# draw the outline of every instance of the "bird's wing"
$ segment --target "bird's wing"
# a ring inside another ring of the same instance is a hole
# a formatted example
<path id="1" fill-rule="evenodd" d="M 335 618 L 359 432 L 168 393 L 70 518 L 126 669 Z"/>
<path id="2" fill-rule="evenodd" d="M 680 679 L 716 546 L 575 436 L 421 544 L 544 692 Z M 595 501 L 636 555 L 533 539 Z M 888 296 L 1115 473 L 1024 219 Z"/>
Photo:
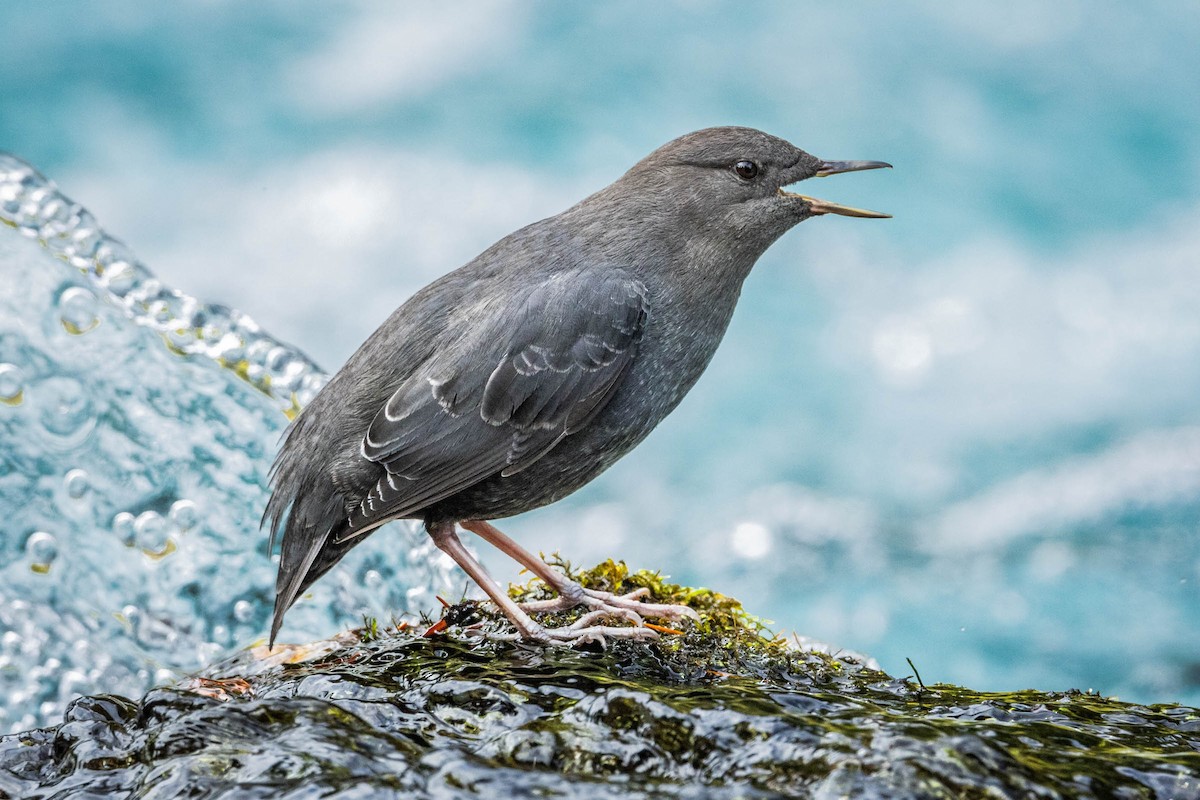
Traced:
<path id="1" fill-rule="evenodd" d="M 375 417 L 363 440 L 362 455 L 386 468 L 386 473 L 350 515 L 346 539 L 367 531 L 389 519 L 405 517 L 498 473 L 507 477 L 523 470 L 552 449 L 563 437 L 584 427 L 609 401 L 634 358 L 648 312 L 645 287 L 622 269 L 554 276 L 526 294 L 516 314 L 505 319 L 506 333 L 493 331 L 467 348 L 437 354 L 420 370 L 399 386 Z"/>

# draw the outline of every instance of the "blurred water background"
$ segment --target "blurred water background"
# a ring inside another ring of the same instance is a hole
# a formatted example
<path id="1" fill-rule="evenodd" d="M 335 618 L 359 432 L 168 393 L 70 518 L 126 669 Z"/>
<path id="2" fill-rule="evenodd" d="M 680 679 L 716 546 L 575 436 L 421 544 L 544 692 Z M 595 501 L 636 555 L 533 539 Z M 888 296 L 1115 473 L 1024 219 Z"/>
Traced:
<path id="1" fill-rule="evenodd" d="M 0 147 L 35 164 L 128 244 L 167 285 L 241 311 L 331 371 L 410 293 L 518 226 L 556 212 L 610 181 L 656 145 L 701 126 L 743 123 L 780 135 L 825 158 L 887 159 L 896 170 L 820 180 L 810 194 L 896 214 L 889 222 L 823 218 L 804 223 L 769 251 L 750 278 L 725 344 L 695 391 L 644 445 L 575 497 L 501 526 L 528 546 L 588 564 L 612 556 L 736 595 L 778 627 L 868 653 L 901 675 L 910 656 L 924 677 L 987 689 L 1089 687 L 1130 700 L 1200 702 L 1200 226 L 1200 7 L 1188 2 L 857 3 L 852 7 L 785 2 L 336 4 L 145 2 L 8 6 L 0 12 Z M 252 608 L 215 638 L 224 646 L 260 636 L 270 578 L 262 565 L 228 561 L 220 579 Z M 0 554 L 30 582 L 29 533 L 9 517 Z M 389 557 L 403 532 L 387 530 L 356 550 L 346 576 Z M 255 549 L 256 491 L 221 512 Z M 59 594 L 121 584 L 125 570 L 114 557 L 110 574 L 56 585 Z M 318 635 L 329 618 L 304 612 L 289 618 L 286 637 Z M 233 427 L 264 445 L 252 457 L 265 464 L 276 428 Z M 502 579 L 517 577 L 511 565 L 483 549 L 485 560 Z M 6 669 L 25 668 L 13 644 Z"/>

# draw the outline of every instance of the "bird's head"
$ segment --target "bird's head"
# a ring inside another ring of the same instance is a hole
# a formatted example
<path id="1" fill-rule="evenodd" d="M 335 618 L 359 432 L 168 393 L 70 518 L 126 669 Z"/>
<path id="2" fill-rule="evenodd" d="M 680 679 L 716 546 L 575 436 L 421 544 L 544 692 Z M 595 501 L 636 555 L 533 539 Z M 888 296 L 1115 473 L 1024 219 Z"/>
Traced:
<path id="1" fill-rule="evenodd" d="M 690 133 L 661 146 L 633 167 L 621 180 L 653 199 L 653 214 L 686 219 L 718 235 L 735 237 L 764 248 L 794 225 L 810 217 L 829 214 L 870 218 L 885 218 L 891 215 L 847 206 L 788 191 L 784 188 L 806 179 L 891 166 L 880 161 L 827 161 L 812 155 L 779 138 L 754 129 L 742 127 L 714 127 Z"/>

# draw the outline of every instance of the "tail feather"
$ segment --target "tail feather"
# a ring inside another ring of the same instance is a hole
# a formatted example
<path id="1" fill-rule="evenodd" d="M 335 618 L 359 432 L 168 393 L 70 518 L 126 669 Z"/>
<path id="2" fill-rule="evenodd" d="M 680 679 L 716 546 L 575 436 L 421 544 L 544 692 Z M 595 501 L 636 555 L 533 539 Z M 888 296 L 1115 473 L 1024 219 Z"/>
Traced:
<path id="1" fill-rule="evenodd" d="M 270 534 L 268 554 L 273 553 L 277 539 L 282 530 L 284 521 L 292 510 L 293 502 L 300 496 L 299 487 L 303 484 L 312 482 L 313 472 L 311 465 L 304 459 L 295 457 L 296 452 L 304 449 L 300 445 L 310 427 L 310 414 L 302 412 L 289 425 L 282 434 L 280 448 L 267 476 L 272 492 L 260 521 L 260 528 L 267 524 Z"/>
<path id="2" fill-rule="evenodd" d="M 282 527 L 282 546 L 276 584 L 276 595 L 273 619 L 269 643 L 273 645 L 286 612 L 308 587 L 335 565 L 353 544 L 335 541 L 347 527 L 345 507 L 340 494 L 326 488 L 324 503 L 314 503 L 312 499 L 315 492 L 294 500 L 287 511 Z"/>
<path id="3" fill-rule="evenodd" d="M 297 569 L 285 573 L 282 562 L 277 578 L 276 596 L 272 624 L 269 639 L 269 647 L 273 648 L 274 642 L 282 625 L 285 613 L 293 605 L 300 594 L 313 580 L 305 580 L 325 543 L 319 538 L 310 545 Z"/>
<path id="4" fill-rule="evenodd" d="M 347 508 L 357 504 L 353 480 L 342 489 L 334 476 L 337 450 L 331 451 L 329 443 L 338 439 L 321 421 L 320 407 L 327 395 L 324 389 L 289 426 L 269 476 L 272 493 L 260 523 L 270 528 L 269 552 L 273 552 L 276 539 L 282 539 L 274 611 L 269 643 L 273 646 L 286 613 L 307 588 L 333 567 L 347 551 L 366 537 L 359 537 L 342 541 L 349 526 Z M 372 486 L 377 476 L 369 475 L 363 482 L 365 486 Z"/>
<path id="5" fill-rule="evenodd" d="M 285 614 L 307 587 L 338 560 L 324 555 L 331 533 L 340 533 L 347 519 L 344 499 L 327 474 L 327 464 L 314 456 L 319 450 L 320 432 L 312 423 L 311 405 L 293 421 L 283 436 L 284 440 L 270 472 L 271 495 L 260 523 L 270 528 L 269 552 L 273 552 L 276 539 L 282 538 L 274 614 L 269 642 L 272 647 Z"/>
<path id="6" fill-rule="evenodd" d="M 292 557 L 286 561 L 282 557 L 277 580 L 276 597 L 269 644 L 272 648 L 283 621 L 285 614 L 306 590 L 339 562 L 349 550 L 367 538 L 363 536 L 339 542 L 339 537 L 348 527 L 344 521 L 340 521 L 319 537 L 314 537 L 305 545 L 289 546 L 286 531 L 284 535 L 284 552 Z"/>

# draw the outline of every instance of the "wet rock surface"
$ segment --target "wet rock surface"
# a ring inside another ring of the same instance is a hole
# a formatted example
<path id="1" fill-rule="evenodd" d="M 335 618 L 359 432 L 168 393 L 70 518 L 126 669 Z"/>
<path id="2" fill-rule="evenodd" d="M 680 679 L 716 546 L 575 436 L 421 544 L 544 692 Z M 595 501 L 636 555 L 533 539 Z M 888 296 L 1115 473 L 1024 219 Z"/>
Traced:
<path id="1" fill-rule="evenodd" d="M 181 797 L 716 797 L 1200 797 L 1200 710 L 1177 706 L 1139 706 L 1080 692 L 995 694 L 889 676 L 852 657 L 831 655 L 766 636 L 727 597 L 670 586 L 645 573 L 630 575 L 611 563 L 584 576 L 586 583 L 608 589 L 651 585 L 661 600 L 687 600 L 701 611 L 703 622 L 650 643 L 612 642 L 604 650 L 582 651 L 488 640 L 505 625 L 481 605 L 453 606 L 446 614 L 457 622 L 441 633 L 422 635 L 423 625 L 369 626 L 318 646 L 248 651 L 177 687 L 155 689 L 138 701 L 104 694 L 73 701 L 59 725 L 0 738 L 0 795 L 36 798 L 94 796 L 152 798 Z"/>

